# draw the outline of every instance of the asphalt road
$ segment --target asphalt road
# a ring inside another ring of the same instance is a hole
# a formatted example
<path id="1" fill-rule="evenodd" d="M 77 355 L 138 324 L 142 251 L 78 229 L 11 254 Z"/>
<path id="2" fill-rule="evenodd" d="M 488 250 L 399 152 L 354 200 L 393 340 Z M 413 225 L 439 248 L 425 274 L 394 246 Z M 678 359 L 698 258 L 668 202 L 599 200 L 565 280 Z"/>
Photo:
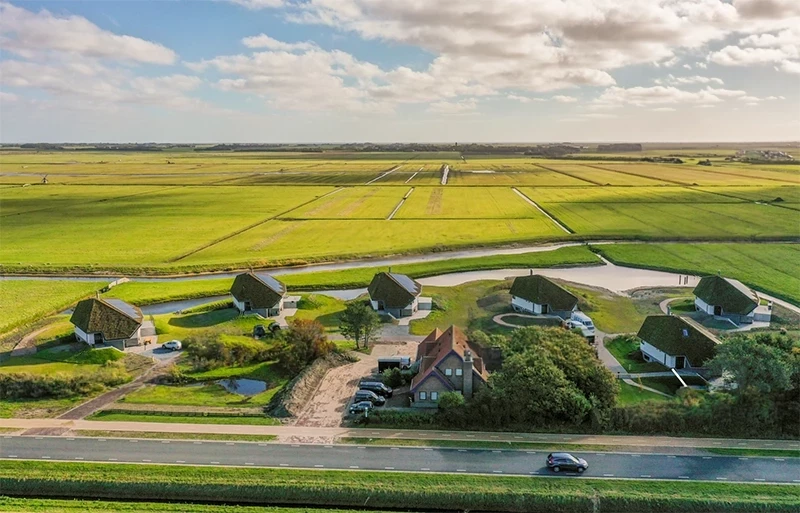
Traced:
<path id="1" fill-rule="evenodd" d="M 31 437 L 3 436 L 0 440 L 0 459 L 14 459 L 231 466 L 344 469 L 515 475 L 531 475 L 569 477 L 578 475 L 567 471 L 556 475 L 547 469 L 544 463 L 547 453 L 542 451 L 405 447 L 388 447 L 344 445 L 295 445 L 247 442 L 222 442 L 100 438 Z M 595 452 L 573 452 L 589 461 L 589 469 L 582 475 L 598 478 L 668 479 L 744 482 L 800 483 L 800 459 L 722 456 L 697 456 Z"/>

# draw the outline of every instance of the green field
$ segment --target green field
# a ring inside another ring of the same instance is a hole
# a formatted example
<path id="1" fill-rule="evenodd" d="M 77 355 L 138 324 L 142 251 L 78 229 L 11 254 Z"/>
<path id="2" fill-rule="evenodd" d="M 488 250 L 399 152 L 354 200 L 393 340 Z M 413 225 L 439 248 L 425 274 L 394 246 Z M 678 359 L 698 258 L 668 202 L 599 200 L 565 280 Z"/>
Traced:
<path id="1" fill-rule="evenodd" d="M 103 498 L 146 500 L 233 502 L 240 504 L 301 504 L 305 506 L 363 507 L 367 503 L 376 508 L 512 512 L 545 511 L 591 512 L 596 511 L 638 512 L 781 511 L 795 511 L 800 499 L 800 490 L 794 486 L 706 482 L 684 482 L 679 486 L 669 481 L 657 481 L 574 479 L 547 479 L 524 477 L 480 476 L 426 473 L 319 471 L 272 469 L 69 463 L 51 462 L 3 461 L 0 465 L 0 487 L 6 495 L 72 497 L 78 499 Z"/>
<path id="2" fill-rule="evenodd" d="M 455 152 L 381 153 L 235 153 L 177 151 L 159 152 L 32 152 L 16 150 L 0 152 L 0 183 L 14 186 L 0 188 L 0 218 L 4 239 L 0 247 L 0 269 L 7 272 L 88 272 L 110 270 L 126 273 L 179 272 L 293 264 L 481 246 L 592 238 L 733 241 L 759 239 L 793 240 L 800 236 L 800 169 L 796 166 L 766 166 L 724 161 L 715 156 L 714 165 L 638 163 L 597 160 L 570 161 L 511 156 L 461 156 Z M 512 190 L 517 187 L 575 233 L 567 234 Z M 444 164 L 451 166 L 448 185 L 440 185 Z M 409 196 L 391 220 L 387 219 L 405 195 Z M 47 174 L 49 185 L 39 184 Z"/>
<path id="3" fill-rule="evenodd" d="M 31 356 L 16 357 L 0 363 L 0 373 L 26 373 L 42 375 L 49 375 L 60 373 L 73 375 L 89 373 L 100 369 L 106 362 L 122 360 L 127 355 L 113 348 L 109 348 L 93 350 L 84 344 L 82 348 L 76 351 L 59 348 L 40 351 Z"/>
<path id="4" fill-rule="evenodd" d="M 613 262 L 622 265 L 704 275 L 720 273 L 725 276 L 737 279 L 756 289 L 790 301 L 795 304 L 800 304 L 800 245 L 794 244 L 663 244 L 631 245 L 621 244 L 619 245 L 598 245 L 593 248 Z"/>

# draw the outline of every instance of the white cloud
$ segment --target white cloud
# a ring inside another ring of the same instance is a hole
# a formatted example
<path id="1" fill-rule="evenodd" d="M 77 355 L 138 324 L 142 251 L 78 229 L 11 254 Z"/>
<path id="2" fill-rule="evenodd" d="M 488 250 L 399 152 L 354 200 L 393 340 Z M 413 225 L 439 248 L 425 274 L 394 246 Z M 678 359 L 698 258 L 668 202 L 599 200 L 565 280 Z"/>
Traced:
<path id="1" fill-rule="evenodd" d="M 691 70 L 692 68 L 693 67 L 689 64 L 684 64 L 683 67 L 684 69 Z"/>
<path id="2" fill-rule="evenodd" d="M 2 91 L 0 91 L 0 103 L 8 103 L 15 102 L 19 100 L 19 96 L 15 94 Z"/>
<path id="3" fill-rule="evenodd" d="M 541 102 L 546 101 L 542 98 L 534 98 L 513 94 L 509 94 L 505 96 L 507 99 L 517 101 L 521 103 Z"/>
<path id="4" fill-rule="evenodd" d="M 428 109 L 429 112 L 448 115 L 451 114 L 459 114 L 471 112 L 475 110 L 477 106 L 477 102 L 474 98 L 455 102 L 442 101 L 431 103 Z"/>
<path id="5" fill-rule="evenodd" d="M 787 73 L 796 74 L 800 74 L 800 62 L 796 61 L 784 61 L 778 66 L 780 70 Z"/>
<path id="6" fill-rule="evenodd" d="M 634 87 L 628 88 L 612 87 L 605 90 L 595 101 L 595 105 L 604 105 L 609 107 L 627 105 L 642 106 L 672 104 L 706 104 L 723 102 L 725 98 L 733 98 L 747 96 L 744 91 L 721 89 L 708 87 L 699 91 L 687 91 L 671 86 L 654 86 L 652 87 Z"/>
<path id="7" fill-rule="evenodd" d="M 707 69 L 707 63 L 700 61 L 694 63 L 697 68 L 703 69 Z"/>
<path id="8" fill-rule="evenodd" d="M 652 109 L 652 111 L 657 112 L 673 112 L 677 110 L 675 108 L 667 107 L 660 107 Z"/>
<path id="9" fill-rule="evenodd" d="M 270 50 L 285 51 L 289 52 L 298 51 L 304 51 L 318 48 L 315 43 L 307 41 L 306 42 L 290 43 L 279 41 L 263 33 L 256 36 L 247 37 L 242 39 L 242 43 L 249 48 L 266 48 Z"/>
<path id="10" fill-rule="evenodd" d="M 557 95 L 550 98 L 553 100 L 560 103 L 573 103 L 578 101 L 577 97 L 561 95 Z"/>
<path id="11" fill-rule="evenodd" d="M 284 4 L 283 0 L 226 0 L 232 3 L 244 7 L 251 10 L 257 10 L 269 8 L 276 8 L 281 6 Z"/>
<path id="12" fill-rule="evenodd" d="M 690 84 L 712 84 L 723 85 L 723 80 L 715 77 L 708 77 L 696 75 L 695 76 L 677 77 L 673 75 L 668 75 L 667 79 L 663 80 L 658 79 L 654 82 L 658 84 L 664 83 L 685 85 Z"/>
<path id="13" fill-rule="evenodd" d="M 56 51 L 89 58 L 97 58 L 157 64 L 173 64 L 177 57 L 175 52 L 160 44 L 132 36 L 116 34 L 102 29 L 80 16 L 71 16 L 57 17 L 45 9 L 36 13 L 5 3 L 0 3 L 0 41 L 4 50 L 30 59 L 42 53 Z"/>

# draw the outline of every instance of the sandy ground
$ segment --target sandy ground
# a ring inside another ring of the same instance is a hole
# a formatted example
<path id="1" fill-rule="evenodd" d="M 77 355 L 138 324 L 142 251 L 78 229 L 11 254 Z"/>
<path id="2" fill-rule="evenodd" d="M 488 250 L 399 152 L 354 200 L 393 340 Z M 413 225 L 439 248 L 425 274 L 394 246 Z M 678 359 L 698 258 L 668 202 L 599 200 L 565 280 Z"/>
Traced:
<path id="1" fill-rule="evenodd" d="M 354 353 L 361 359 L 357 362 L 337 367 L 329 370 L 312 399 L 298 416 L 293 425 L 305 427 L 336 427 L 341 426 L 347 408 L 356 390 L 360 379 L 371 375 L 377 372 L 377 359 L 383 357 L 404 355 L 413 357 L 416 353 L 417 342 L 401 342 L 397 343 L 380 343 L 375 345 L 370 355 Z M 282 436 L 280 441 L 292 443 L 332 443 L 334 439 L 328 440 L 322 440 L 315 436 L 288 435 Z"/>

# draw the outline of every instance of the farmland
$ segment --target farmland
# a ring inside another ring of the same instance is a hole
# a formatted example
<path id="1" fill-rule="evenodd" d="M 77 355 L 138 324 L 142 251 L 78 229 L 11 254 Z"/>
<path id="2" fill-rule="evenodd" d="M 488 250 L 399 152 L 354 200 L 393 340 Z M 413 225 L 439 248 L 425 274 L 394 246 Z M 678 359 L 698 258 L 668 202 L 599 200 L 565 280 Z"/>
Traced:
<path id="1" fill-rule="evenodd" d="M 800 169 L 792 166 L 763 166 L 717 160 L 713 166 L 580 160 L 576 161 L 482 156 L 461 158 L 458 153 L 326 153 L 224 153 L 209 151 L 121 152 L 34 152 L 7 149 L 0 158 L 0 208 L 0 265 L 5 272 L 71 272 L 168 273 L 295 264 L 472 247 L 580 239 L 749 241 L 755 239 L 796 240 L 800 234 Z M 569 229 L 569 234 L 538 210 L 537 205 Z M 451 167 L 447 184 L 441 185 L 443 166 Z"/>

